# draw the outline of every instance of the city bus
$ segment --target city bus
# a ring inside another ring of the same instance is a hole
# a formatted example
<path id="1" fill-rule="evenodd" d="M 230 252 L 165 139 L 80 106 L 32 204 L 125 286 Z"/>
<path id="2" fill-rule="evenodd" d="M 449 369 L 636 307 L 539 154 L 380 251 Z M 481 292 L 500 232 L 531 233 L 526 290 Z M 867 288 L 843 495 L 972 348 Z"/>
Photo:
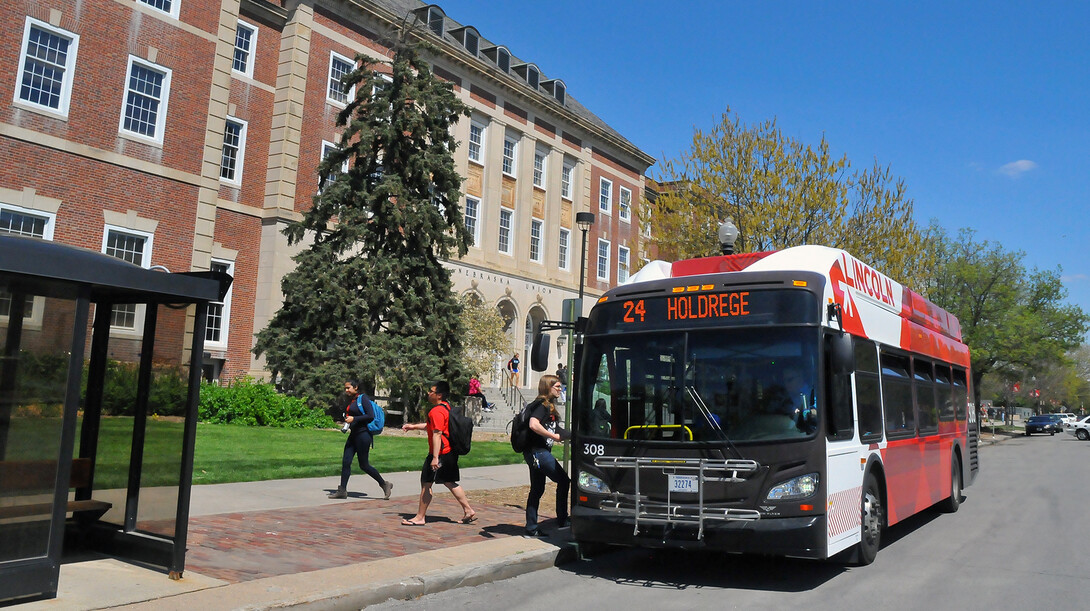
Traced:
<path id="1" fill-rule="evenodd" d="M 697 548 L 816 559 L 839 558 L 861 565 L 874 561 L 885 528 L 933 506 L 953 513 L 978 472 L 976 409 L 969 409 L 970 356 L 956 317 L 842 250 L 810 245 L 770 252 L 735 254 L 672 262 L 653 261 L 624 284 L 609 290 L 574 327 L 578 340 L 571 393 L 571 529 L 577 542 L 637 546 Z"/>

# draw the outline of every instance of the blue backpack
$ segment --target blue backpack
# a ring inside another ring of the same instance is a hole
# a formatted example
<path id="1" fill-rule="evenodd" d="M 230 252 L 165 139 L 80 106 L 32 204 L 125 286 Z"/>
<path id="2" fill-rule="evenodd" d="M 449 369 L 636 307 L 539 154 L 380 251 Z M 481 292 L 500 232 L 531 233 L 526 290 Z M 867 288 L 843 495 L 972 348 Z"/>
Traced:
<path id="1" fill-rule="evenodd" d="M 374 413 L 374 418 L 367 426 L 369 432 L 373 435 L 381 434 L 383 430 L 385 421 L 385 415 L 382 409 L 374 400 L 370 400 L 371 405 Z M 361 412 L 362 410 L 362 406 L 360 406 Z"/>

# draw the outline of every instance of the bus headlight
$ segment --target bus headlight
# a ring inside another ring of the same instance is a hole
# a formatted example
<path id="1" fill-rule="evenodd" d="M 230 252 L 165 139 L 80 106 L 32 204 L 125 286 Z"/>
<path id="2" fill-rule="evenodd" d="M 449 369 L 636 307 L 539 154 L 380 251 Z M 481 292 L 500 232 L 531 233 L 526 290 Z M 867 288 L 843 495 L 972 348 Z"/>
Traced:
<path id="1" fill-rule="evenodd" d="M 782 501 L 802 499 L 812 496 L 816 492 L 819 481 L 819 476 L 816 472 L 810 474 L 802 475 L 782 483 L 771 488 L 766 498 L 771 501 Z"/>
<path id="2" fill-rule="evenodd" d="M 611 491 L 607 484 L 600 478 L 584 471 L 580 471 L 577 480 L 578 486 L 581 490 L 597 494 L 609 494 Z"/>

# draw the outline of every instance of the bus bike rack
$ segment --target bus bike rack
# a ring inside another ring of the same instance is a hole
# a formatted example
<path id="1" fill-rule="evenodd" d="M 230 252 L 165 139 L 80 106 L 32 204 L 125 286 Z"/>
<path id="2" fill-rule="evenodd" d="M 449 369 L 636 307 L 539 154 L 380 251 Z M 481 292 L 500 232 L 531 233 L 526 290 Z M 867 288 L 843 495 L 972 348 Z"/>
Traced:
<path id="1" fill-rule="evenodd" d="M 727 482 L 736 483 L 746 481 L 739 473 L 752 474 L 758 470 L 759 465 L 756 461 L 744 459 L 671 458 L 659 457 L 620 457 L 600 456 L 595 458 L 594 465 L 600 467 L 635 470 L 635 490 L 633 495 L 615 493 L 614 499 L 603 502 L 600 506 L 601 510 L 618 513 L 627 513 L 626 500 L 633 504 L 634 536 L 639 534 L 641 523 L 670 525 L 679 524 L 698 524 L 698 540 L 703 540 L 704 520 L 749 521 L 761 519 L 757 510 L 711 507 L 704 507 L 704 482 Z M 645 469 L 661 469 L 662 474 L 695 474 L 698 479 L 698 502 L 696 507 L 674 504 L 671 499 L 671 492 L 667 486 L 666 503 L 649 501 L 641 492 L 641 472 Z"/>

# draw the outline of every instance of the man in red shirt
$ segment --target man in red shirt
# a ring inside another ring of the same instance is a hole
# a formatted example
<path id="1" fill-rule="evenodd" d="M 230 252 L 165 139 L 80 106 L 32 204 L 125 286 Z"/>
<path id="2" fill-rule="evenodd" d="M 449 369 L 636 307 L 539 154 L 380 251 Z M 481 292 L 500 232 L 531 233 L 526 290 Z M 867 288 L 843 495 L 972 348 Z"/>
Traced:
<path id="1" fill-rule="evenodd" d="M 434 483 L 444 484 L 452 493 L 463 509 L 464 514 L 460 521 L 465 524 L 470 524 L 478 519 L 468 500 L 465 491 L 458 483 L 459 477 L 458 456 L 451 451 L 449 440 L 449 422 L 450 408 L 447 398 L 449 394 L 449 384 L 444 381 L 435 381 L 430 387 L 427 397 L 430 406 L 426 423 L 407 423 L 402 426 L 402 430 L 426 430 L 429 447 L 429 452 L 422 467 L 421 476 L 421 490 L 417 515 L 409 519 L 403 519 L 401 524 L 407 526 L 423 526 L 426 522 L 426 511 L 433 498 L 431 490 Z"/>

